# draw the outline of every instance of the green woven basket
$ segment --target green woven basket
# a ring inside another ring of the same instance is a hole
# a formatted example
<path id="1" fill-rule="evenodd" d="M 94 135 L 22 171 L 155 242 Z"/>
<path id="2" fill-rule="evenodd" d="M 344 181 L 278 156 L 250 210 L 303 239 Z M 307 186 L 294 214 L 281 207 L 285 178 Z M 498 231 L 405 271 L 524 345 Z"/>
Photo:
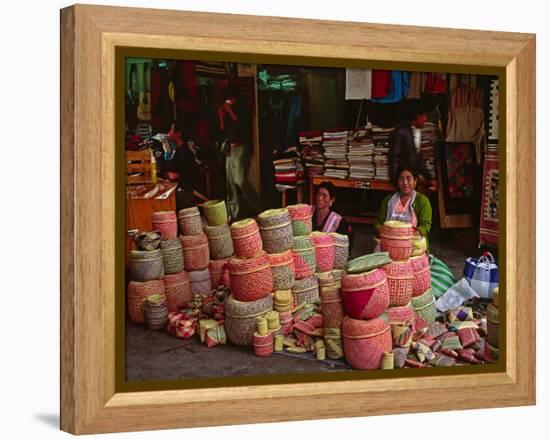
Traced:
<path id="1" fill-rule="evenodd" d="M 382 252 L 378 253 L 374 253 L 358 257 L 350 261 L 346 265 L 346 271 L 349 273 L 356 274 L 365 272 L 382 266 L 391 263 L 392 261 L 389 256 L 388 252 Z"/>
<path id="2" fill-rule="evenodd" d="M 226 205 L 224 200 L 215 199 L 207 201 L 202 205 L 207 222 L 209 226 L 219 226 L 228 223 L 228 217 Z"/>

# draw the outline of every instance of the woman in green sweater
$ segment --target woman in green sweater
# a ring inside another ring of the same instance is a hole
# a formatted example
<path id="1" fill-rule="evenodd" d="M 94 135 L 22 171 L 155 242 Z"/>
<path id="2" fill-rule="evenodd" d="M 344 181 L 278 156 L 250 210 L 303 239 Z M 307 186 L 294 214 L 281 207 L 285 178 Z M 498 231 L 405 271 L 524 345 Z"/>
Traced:
<path id="1" fill-rule="evenodd" d="M 374 226 L 377 237 L 380 237 L 380 228 L 386 221 L 393 220 L 408 222 L 412 224 L 415 235 L 419 235 L 426 238 L 426 251 L 429 252 L 428 237 L 432 222 L 432 209 L 429 199 L 424 195 L 416 191 L 416 187 L 418 179 L 418 174 L 409 166 L 403 165 L 398 168 L 396 175 L 396 180 L 394 183 L 398 191 L 385 197 L 381 204 L 377 220 Z"/>

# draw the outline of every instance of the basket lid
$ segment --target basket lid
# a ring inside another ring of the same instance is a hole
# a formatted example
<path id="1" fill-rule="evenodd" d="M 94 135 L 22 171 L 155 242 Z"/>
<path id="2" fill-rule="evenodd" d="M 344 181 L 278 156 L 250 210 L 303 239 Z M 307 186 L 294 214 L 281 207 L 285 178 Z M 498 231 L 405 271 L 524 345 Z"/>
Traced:
<path id="1" fill-rule="evenodd" d="M 348 273 L 357 274 L 367 272 L 385 265 L 392 262 L 388 252 L 379 252 L 361 256 L 352 260 L 347 262 L 346 266 L 346 270 Z"/>

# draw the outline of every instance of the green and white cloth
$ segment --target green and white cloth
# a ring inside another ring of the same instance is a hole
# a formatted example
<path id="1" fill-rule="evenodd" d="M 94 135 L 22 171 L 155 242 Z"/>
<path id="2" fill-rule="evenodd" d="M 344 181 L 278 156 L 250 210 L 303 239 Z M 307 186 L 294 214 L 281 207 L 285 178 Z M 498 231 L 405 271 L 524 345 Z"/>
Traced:
<path id="1" fill-rule="evenodd" d="M 440 297 L 453 285 L 457 282 L 457 280 L 447 265 L 442 261 L 431 254 L 429 257 L 430 259 L 431 284 L 431 288 L 436 300 Z"/>

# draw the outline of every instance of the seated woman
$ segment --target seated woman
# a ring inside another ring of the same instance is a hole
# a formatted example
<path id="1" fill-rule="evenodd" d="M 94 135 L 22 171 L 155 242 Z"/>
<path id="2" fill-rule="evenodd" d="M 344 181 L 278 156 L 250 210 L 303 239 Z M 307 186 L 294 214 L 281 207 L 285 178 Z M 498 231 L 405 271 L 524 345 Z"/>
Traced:
<path id="1" fill-rule="evenodd" d="M 418 176 L 417 172 L 408 165 L 401 165 L 397 170 L 394 183 L 398 191 L 385 197 L 381 204 L 377 220 L 374 225 L 377 237 L 380 237 L 380 228 L 386 221 L 395 220 L 412 223 L 415 235 L 425 237 L 426 241 L 426 252 L 429 252 L 428 237 L 432 222 L 432 209 L 429 199 L 424 195 L 416 191 Z"/>
<path id="2" fill-rule="evenodd" d="M 332 206 L 335 201 L 335 186 L 330 182 L 322 182 L 318 187 L 315 198 L 315 205 L 313 209 L 312 224 L 314 231 L 331 232 L 348 235 L 351 249 L 352 237 L 352 230 L 351 228 L 343 217 L 331 209 Z"/>

